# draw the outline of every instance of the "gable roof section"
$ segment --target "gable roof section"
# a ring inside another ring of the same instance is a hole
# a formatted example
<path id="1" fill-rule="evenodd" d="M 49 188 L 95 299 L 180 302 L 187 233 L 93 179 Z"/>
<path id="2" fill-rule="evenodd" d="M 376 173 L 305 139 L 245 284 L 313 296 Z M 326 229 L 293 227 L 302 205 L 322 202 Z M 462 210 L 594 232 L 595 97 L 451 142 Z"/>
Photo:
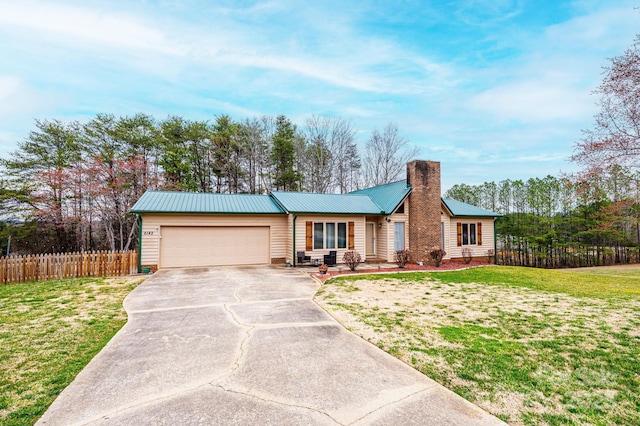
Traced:
<path id="1" fill-rule="evenodd" d="M 411 191 L 411 186 L 407 184 L 407 180 L 401 180 L 399 181 L 360 190 L 351 192 L 350 194 L 360 194 L 367 195 L 380 207 L 380 211 L 387 215 L 393 213 L 402 201 L 408 196 Z"/>
<path id="2" fill-rule="evenodd" d="M 386 215 L 391 214 L 410 193 L 411 187 L 406 184 L 406 180 L 361 190 L 346 194 L 326 194 L 274 191 L 269 195 L 201 193 L 161 191 L 146 191 L 130 210 L 135 213 L 176 213 L 199 214 L 273 214 L 296 213 L 319 214 L 353 214 Z M 442 198 L 442 204 L 452 217 L 498 217 L 502 215 L 449 198 Z"/>
<path id="3" fill-rule="evenodd" d="M 442 198 L 442 202 L 447 210 L 450 212 L 452 217 L 501 217 L 501 214 L 496 213 L 465 203 L 449 198 Z"/>
<path id="4" fill-rule="evenodd" d="M 383 214 L 381 208 L 366 195 L 348 194 L 324 194 L 295 192 L 273 191 L 271 194 L 286 212 L 296 213 L 335 214 Z"/>
<path id="5" fill-rule="evenodd" d="M 201 213 L 232 214 L 280 214 L 285 213 L 269 195 L 236 194 L 200 193 L 159 191 L 146 191 L 130 210 L 134 213 L 187 213 L 196 214 Z"/>

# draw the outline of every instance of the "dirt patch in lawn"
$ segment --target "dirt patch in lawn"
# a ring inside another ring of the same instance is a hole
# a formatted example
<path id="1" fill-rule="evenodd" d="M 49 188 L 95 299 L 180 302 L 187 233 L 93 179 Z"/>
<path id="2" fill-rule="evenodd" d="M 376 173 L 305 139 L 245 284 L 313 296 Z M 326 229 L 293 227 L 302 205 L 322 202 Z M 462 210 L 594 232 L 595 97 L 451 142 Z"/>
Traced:
<path id="1" fill-rule="evenodd" d="M 434 274 L 421 281 L 410 281 L 391 278 L 332 280 L 324 284 L 315 300 L 348 329 L 399 358 L 495 415 L 512 424 L 551 424 L 555 423 L 636 424 L 640 421 L 638 411 L 640 400 L 633 389 L 640 381 L 632 360 L 639 357 L 640 303 L 639 299 L 617 300 L 582 298 L 518 287 L 507 287 L 477 283 L 441 283 Z"/>

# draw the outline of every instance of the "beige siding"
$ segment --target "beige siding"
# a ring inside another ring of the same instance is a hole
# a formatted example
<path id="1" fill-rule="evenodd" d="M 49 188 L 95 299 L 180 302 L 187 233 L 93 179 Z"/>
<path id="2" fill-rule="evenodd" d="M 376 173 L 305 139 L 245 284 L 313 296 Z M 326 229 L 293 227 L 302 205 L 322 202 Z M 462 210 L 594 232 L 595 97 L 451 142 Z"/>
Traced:
<path id="1" fill-rule="evenodd" d="M 404 246 L 407 250 L 409 246 L 409 241 L 408 237 L 409 233 L 409 221 L 408 217 L 409 207 L 409 201 L 408 197 L 405 201 L 404 213 L 395 213 L 389 216 L 390 222 L 386 223 L 386 232 L 387 248 L 386 252 L 381 254 L 380 257 L 385 258 L 390 262 L 393 262 L 395 258 L 395 243 L 394 222 L 405 222 L 405 239 Z"/>
<path id="2" fill-rule="evenodd" d="M 305 251 L 305 254 L 311 257 L 312 261 L 318 259 L 321 263 L 323 260 L 323 256 L 333 249 L 313 250 L 309 251 L 305 250 L 306 246 L 306 231 L 305 227 L 307 221 L 318 222 L 328 222 L 337 223 L 342 222 L 346 223 L 350 222 L 354 222 L 354 238 L 355 250 L 360 253 L 364 261 L 365 255 L 365 216 L 322 215 L 301 215 L 297 216 L 296 225 L 296 234 L 295 251 Z M 337 259 L 338 263 L 342 263 L 342 257 L 348 249 L 337 249 Z M 287 254 L 287 259 L 291 258 L 292 254 Z M 293 248 L 291 248 L 290 253 L 293 253 Z"/>
<path id="3" fill-rule="evenodd" d="M 384 216 L 375 217 L 376 243 L 376 257 L 387 260 L 389 243 L 389 224 L 384 220 Z"/>
<path id="4" fill-rule="evenodd" d="M 456 237 L 455 230 L 453 236 L 454 240 L 451 239 L 451 230 L 450 232 L 451 219 L 447 212 L 443 210 L 441 213 L 441 223 L 444 224 L 444 249 L 446 254 L 442 259 L 451 259 L 451 244 L 453 240 L 454 247 L 457 243 L 455 239 Z"/>
<path id="5" fill-rule="evenodd" d="M 409 202 L 408 197 L 405 201 L 404 213 L 397 213 L 387 216 L 383 216 L 367 217 L 367 221 L 375 223 L 376 239 L 376 257 L 383 259 L 389 262 L 393 262 L 395 258 L 395 253 L 394 222 L 405 222 L 405 248 L 408 248 L 409 242 L 408 236 L 409 234 L 409 223 L 408 216 Z M 385 220 L 386 217 L 389 221 Z"/>
<path id="6" fill-rule="evenodd" d="M 293 266 L 293 255 L 294 257 L 293 248 L 293 231 L 294 215 L 290 213 L 287 217 L 286 240 L 286 252 L 285 254 L 286 262 Z M 299 247 L 297 250 L 300 251 Z M 304 250 L 304 245 L 303 248 Z"/>
<path id="7" fill-rule="evenodd" d="M 471 249 L 473 257 L 483 257 L 487 255 L 487 250 L 494 250 L 494 222 L 493 218 L 460 218 L 452 217 L 449 221 L 449 230 L 447 235 L 449 236 L 449 250 L 447 250 L 447 259 L 462 258 L 462 249 L 466 247 Z M 477 245 L 457 246 L 457 222 L 466 223 L 482 223 L 482 245 Z"/>
<path id="8" fill-rule="evenodd" d="M 282 215 L 196 215 L 176 214 L 172 215 L 144 214 L 142 218 L 142 241 L 141 264 L 146 265 L 159 265 L 159 259 L 161 228 L 165 226 L 270 226 L 270 258 L 283 258 L 287 256 L 286 250 L 287 236 L 287 217 Z"/>

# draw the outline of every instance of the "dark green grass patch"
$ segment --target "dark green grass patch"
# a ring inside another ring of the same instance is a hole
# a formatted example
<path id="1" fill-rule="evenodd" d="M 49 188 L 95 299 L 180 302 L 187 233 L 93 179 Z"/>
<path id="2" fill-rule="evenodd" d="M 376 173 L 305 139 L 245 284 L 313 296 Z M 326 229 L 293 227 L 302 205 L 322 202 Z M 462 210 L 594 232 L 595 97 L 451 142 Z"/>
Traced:
<path id="1" fill-rule="evenodd" d="M 481 267 L 456 271 L 438 272 L 421 272 L 390 274 L 371 274 L 339 277 L 335 280 L 356 281 L 360 279 L 375 280 L 387 280 L 392 279 L 412 282 L 426 280 L 435 280 L 445 283 L 470 283 L 474 282 L 486 284 L 519 287 L 525 287 L 537 290 L 562 293 L 580 297 L 617 298 L 640 297 L 640 281 L 631 270 L 622 273 L 601 271 L 589 269 L 548 270 L 542 269 L 518 267 L 499 267 Z"/>
<path id="2" fill-rule="evenodd" d="M 8 425 L 27 425 L 35 423 L 57 396 L 126 322 L 126 314 L 122 306 L 122 300 L 141 280 L 124 279 L 82 278 L 56 281 L 36 282 L 0 286 L 0 388 L 0 423 Z"/>

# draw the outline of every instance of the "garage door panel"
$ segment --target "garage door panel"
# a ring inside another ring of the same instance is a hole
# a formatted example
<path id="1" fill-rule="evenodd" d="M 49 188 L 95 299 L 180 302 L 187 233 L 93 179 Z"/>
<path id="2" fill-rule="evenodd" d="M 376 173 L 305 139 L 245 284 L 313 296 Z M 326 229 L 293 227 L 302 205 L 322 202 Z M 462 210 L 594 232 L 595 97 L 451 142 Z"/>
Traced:
<path id="1" fill-rule="evenodd" d="M 270 232 L 270 227 L 161 227 L 160 268 L 178 267 L 232 265 L 255 264 L 267 264 L 270 260 L 269 250 Z"/>

